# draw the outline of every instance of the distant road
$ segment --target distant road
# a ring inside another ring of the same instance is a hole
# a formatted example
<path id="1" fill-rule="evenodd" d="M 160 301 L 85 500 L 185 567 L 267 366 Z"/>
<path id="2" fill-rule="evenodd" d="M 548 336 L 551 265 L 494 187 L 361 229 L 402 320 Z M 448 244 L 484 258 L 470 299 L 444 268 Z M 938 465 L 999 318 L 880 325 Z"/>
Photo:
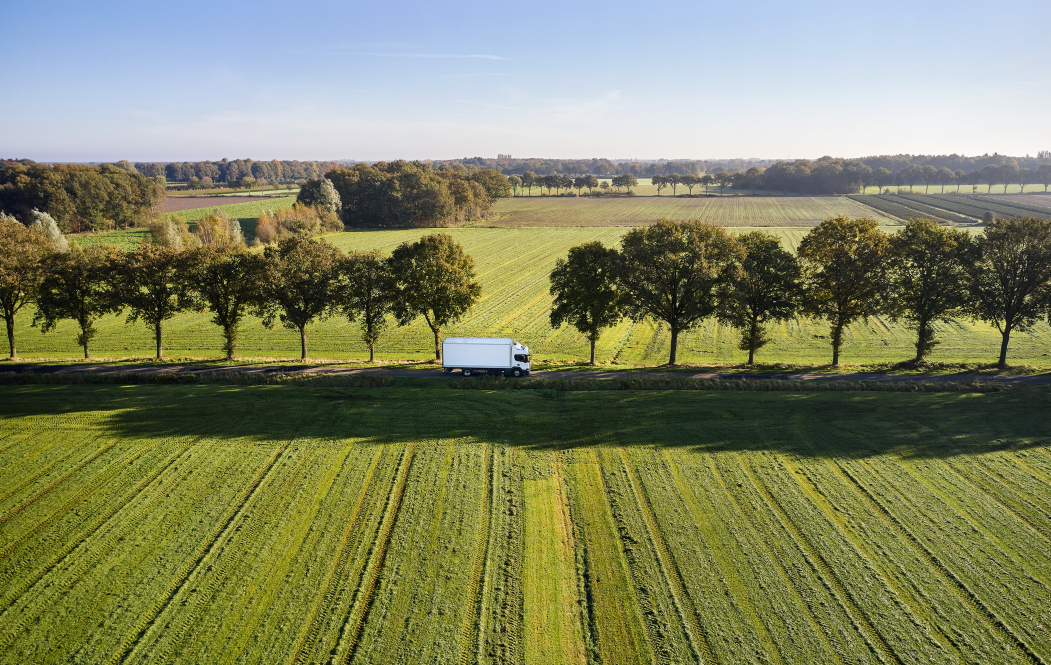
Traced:
<path id="1" fill-rule="evenodd" d="M 582 379 L 681 378 L 703 380 L 780 380 L 821 382 L 838 381 L 898 382 L 903 381 L 948 382 L 973 382 L 1011 384 L 1051 384 L 1051 373 L 1035 375 L 988 375 L 969 373 L 946 374 L 822 373 L 805 372 L 791 373 L 681 372 L 595 371 L 549 370 L 532 372 L 530 378 L 565 379 Z M 234 372 L 248 374 L 290 374 L 379 375 L 428 378 L 460 377 L 459 371 L 451 374 L 438 369 L 426 369 L 390 367 L 332 367 L 312 365 L 258 366 L 219 366 L 203 364 L 175 364 L 113 365 L 76 362 L 40 364 L 32 363 L 0 363 L 0 372 L 48 374 L 121 373 L 146 374 L 168 372 L 195 374 L 220 374 Z"/>

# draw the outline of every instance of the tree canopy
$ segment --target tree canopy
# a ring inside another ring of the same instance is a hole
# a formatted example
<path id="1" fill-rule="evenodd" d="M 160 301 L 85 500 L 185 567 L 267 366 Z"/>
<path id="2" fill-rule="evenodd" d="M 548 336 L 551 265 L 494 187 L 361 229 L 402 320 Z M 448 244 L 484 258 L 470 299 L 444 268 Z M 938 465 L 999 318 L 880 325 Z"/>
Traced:
<path id="1" fill-rule="evenodd" d="M 397 247 L 392 254 L 390 262 L 392 272 L 395 277 L 397 290 L 393 311 L 400 324 L 405 325 L 420 316 L 424 317 L 434 336 L 436 361 L 441 361 L 441 333 L 443 328 L 461 319 L 480 298 L 482 286 L 476 281 L 473 260 L 449 234 L 430 234 L 413 243 L 406 242 Z"/>
<path id="2" fill-rule="evenodd" d="M 17 357 L 14 330 L 16 315 L 25 305 L 35 300 L 39 285 L 45 274 L 45 261 L 54 250 L 54 245 L 40 227 L 27 227 L 13 217 L 0 213 L 0 303 L 6 324 L 11 359 Z"/>
<path id="3" fill-rule="evenodd" d="M 558 327 L 568 322 L 588 339 L 590 347 L 590 364 L 595 365 L 595 348 L 602 329 L 616 324 L 623 316 L 622 298 L 618 282 L 619 254 L 615 249 L 607 248 L 600 242 L 594 241 L 570 248 L 567 258 L 557 260 L 556 265 L 550 276 L 550 292 L 554 299 L 550 316 L 551 327 Z"/>
<path id="4" fill-rule="evenodd" d="M 100 316 L 120 309 L 110 286 L 110 270 L 115 261 L 119 259 L 120 248 L 109 245 L 95 245 L 82 249 L 74 243 L 69 252 L 57 252 L 50 255 L 46 263 L 46 272 L 39 288 L 37 299 L 37 312 L 34 318 L 34 324 L 39 324 L 44 333 L 54 329 L 60 320 L 71 319 L 78 325 L 79 331 L 77 342 L 83 349 L 85 359 L 90 358 L 89 343 L 97 333 L 94 323 Z"/>
<path id="5" fill-rule="evenodd" d="M 307 359 L 308 351 L 306 328 L 314 319 L 327 317 L 338 305 L 339 295 L 338 267 L 342 254 L 337 248 L 322 240 L 294 235 L 265 248 L 264 255 L 267 261 L 268 277 L 266 287 L 270 293 L 264 316 L 264 325 L 271 327 L 277 317 L 285 328 L 299 331 L 301 339 L 301 359 Z"/>

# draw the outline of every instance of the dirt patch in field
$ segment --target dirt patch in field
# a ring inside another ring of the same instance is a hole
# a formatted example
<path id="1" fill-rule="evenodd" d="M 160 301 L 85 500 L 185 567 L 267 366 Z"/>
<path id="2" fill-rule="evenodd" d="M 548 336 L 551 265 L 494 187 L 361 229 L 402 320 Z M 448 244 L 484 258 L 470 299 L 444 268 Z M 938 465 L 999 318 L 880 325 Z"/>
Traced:
<path id="1" fill-rule="evenodd" d="M 282 198 L 286 195 L 272 197 L 268 196 L 223 196 L 201 197 L 170 197 L 165 200 L 163 208 L 164 213 L 215 206 L 219 206 L 250 202 L 267 200 L 275 198 Z"/>

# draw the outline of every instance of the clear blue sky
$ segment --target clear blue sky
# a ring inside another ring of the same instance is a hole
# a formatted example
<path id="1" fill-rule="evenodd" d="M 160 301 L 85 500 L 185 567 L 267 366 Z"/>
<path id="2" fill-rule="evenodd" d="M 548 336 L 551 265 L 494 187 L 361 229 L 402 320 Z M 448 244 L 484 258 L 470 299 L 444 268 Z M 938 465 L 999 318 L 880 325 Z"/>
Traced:
<path id="1" fill-rule="evenodd" d="M 678 158 L 855 156 L 888 153 L 1032 154 L 1051 147 L 1051 4 L 1048 0 L 863 2 L 530 2 L 240 2 L 184 3 L 3 0 L 0 4 L 0 90 L 0 157 L 26 157 L 40 161 L 162 161 L 251 157 L 257 159 L 435 159 L 504 153 L 517 156 Z"/>

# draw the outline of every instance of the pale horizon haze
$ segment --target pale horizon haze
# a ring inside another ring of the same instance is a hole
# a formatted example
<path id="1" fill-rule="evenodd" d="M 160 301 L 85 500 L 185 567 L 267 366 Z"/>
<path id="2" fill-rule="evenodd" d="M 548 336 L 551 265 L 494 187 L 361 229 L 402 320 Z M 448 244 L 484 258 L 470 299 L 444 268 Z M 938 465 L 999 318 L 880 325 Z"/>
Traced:
<path id="1" fill-rule="evenodd" d="M 6 47 L 0 77 L 6 100 L 0 106 L 0 157 L 55 161 L 191 161 L 213 159 L 442 159 L 509 154 L 519 157 L 586 158 L 778 158 L 857 157 L 878 154 L 1031 154 L 1051 148 L 1050 2 L 1042 1 L 968 2 L 750 2 L 559 3 L 277 2 L 193 4 L 8 0 L 0 8 L 0 39 Z"/>

